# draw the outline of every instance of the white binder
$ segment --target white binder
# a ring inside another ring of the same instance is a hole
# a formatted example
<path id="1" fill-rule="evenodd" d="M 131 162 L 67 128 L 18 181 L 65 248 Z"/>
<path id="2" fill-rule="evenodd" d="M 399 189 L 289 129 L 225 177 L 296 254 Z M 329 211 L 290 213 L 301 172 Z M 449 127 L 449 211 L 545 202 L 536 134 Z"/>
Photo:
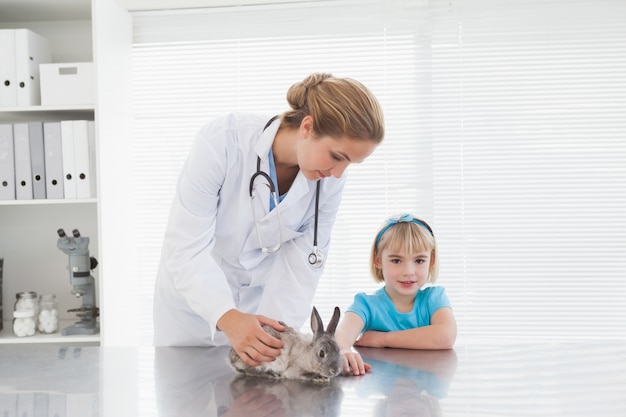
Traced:
<path id="1" fill-rule="evenodd" d="M 43 134 L 43 122 L 28 122 L 31 163 L 33 194 L 33 199 L 46 199 L 46 185 L 45 162 L 45 158 Z"/>
<path id="2" fill-rule="evenodd" d="M 33 199 L 31 164 L 30 150 L 29 131 L 27 123 L 18 123 L 13 125 L 14 135 L 15 172 L 16 192 L 16 200 L 24 200 Z"/>
<path id="3" fill-rule="evenodd" d="M 15 200 L 15 171 L 14 156 L 13 133 L 13 124 L 4 124 L 0 126 L 0 200 Z"/>
<path id="4" fill-rule="evenodd" d="M 67 199 L 77 199 L 76 176 L 74 142 L 73 121 L 61 121 L 61 137 L 62 149 L 64 197 Z"/>
<path id="5" fill-rule="evenodd" d="M 64 199 L 63 165 L 61 137 L 61 122 L 47 122 L 43 124 L 44 140 L 45 163 L 46 183 L 46 193 L 47 199 Z"/>
<path id="6" fill-rule="evenodd" d="M 90 167 L 89 129 L 88 120 L 75 120 L 73 123 L 74 147 L 75 157 L 76 181 L 76 197 L 80 199 L 93 197 L 91 189 L 91 177 L 92 175 Z"/>
<path id="7" fill-rule="evenodd" d="M 17 98 L 17 106 L 32 106 L 41 104 L 40 73 L 40 64 L 45 63 L 50 63 L 52 59 L 51 47 L 47 39 L 32 31 L 27 29 L 15 29 L 15 67 Z"/>
<path id="8" fill-rule="evenodd" d="M 15 29 L 0 29 L 0 107 L 13 107 L 17 105 L 16 75 L 15 60 Z"/>
<path id="9" fill-rule="evenodd" d="M 89 131 L 89 147 L 90 157 L 89 159 L 91 179 L 90 183 L 91 189 L 91 197 L 93 198 L 97 197 L 97 190 L 96 186 L 97 182 L 96 171 L 96 144 L 95 121 L 88 121 Z"/>

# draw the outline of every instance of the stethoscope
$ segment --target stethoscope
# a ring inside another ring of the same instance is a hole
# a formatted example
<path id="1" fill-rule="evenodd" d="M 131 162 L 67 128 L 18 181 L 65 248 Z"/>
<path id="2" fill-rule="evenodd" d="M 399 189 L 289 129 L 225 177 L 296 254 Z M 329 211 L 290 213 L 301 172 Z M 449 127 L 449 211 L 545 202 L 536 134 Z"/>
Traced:
<path id="1" fill-rule="evenodd" d="M 257 164 L 256 171 L 251 177 L 249 187 L 249 193 L 251 200 L 254 224 L 256 232 L 261 248 L 264 253 L 275 253 L 280 249 L 282 242 L 282 224 L 280 215 L 278 194 L 275 186 L 269 174 L 261 170 L 261 158 L 257 156 Z M 279 243 L 271 247 L 263 245 L 261 236 L 258 228 L 253 205 L 254 196 L 253 192 L 254 186 L 254 182 L 258 177 L 262 177 L 267 183 L 271 197 L 274 203 L 275 210 L 277 210 L 277 215 L 279 226 Z M 321 267 L 323 263 L 323 255 L 318 249 L 317 237 L 318 227 L 319 208 L 320 180 L 318 180 L 316 184 L 315 206 L 314 225 L 313 250 L 308 256 L 308 261 L 311 266 L 315 268 Z M 278 116 L 275 116 L 268 121 L 263 130 L 264 131 Z"/>

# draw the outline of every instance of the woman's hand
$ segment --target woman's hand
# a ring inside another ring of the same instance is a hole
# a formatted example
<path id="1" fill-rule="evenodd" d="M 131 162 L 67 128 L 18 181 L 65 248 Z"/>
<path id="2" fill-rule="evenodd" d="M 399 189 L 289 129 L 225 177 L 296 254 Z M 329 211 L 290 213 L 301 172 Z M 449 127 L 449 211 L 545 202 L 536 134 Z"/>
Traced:
<path id="1" fill-rule="evenodd" d="M 233 309 L 228 311 L 221 317 L 217 323 L 218 328 L 224 332 L 230 341 L 233 348 L 247 365 L 252 366 L 257 366 L 264 362 L 270 362 L 280 355 L 282 346 L 282 341 L 272 336 L 263 330 L 262 325 L 269 325 L 278 331 L 282 331 L 286 328 L 277 321 L 261 315 L 255 315 L 241 312 Z"/>
<path id="2" fill-rule="evenodd" d="M 341 351 L 344 361 L 343 372 L 346 375 L 364 375 L 368 371 L 372 369 L 371 365 L 363 362 L 361 355 L 357 352 L 351 349 L 345 349 Z"/>

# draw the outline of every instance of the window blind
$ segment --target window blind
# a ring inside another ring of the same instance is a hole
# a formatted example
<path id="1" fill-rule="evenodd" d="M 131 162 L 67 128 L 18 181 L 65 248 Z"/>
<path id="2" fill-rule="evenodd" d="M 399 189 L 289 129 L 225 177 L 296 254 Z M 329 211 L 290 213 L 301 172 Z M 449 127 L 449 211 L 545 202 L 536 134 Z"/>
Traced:
<path id="1" fill-rule="evenodd" d="M 436 1 L 424 2 L 371 0 L 270 5 L 134 14 L 133 58 L 135 125 L 131 151 L 136 162 L 136 212 L 142 288 L 140 330 L 144 341 L 151 344 L 153 288 L 163 234 L 178 175 L 196 132 L 209 120 L 231 110 L 274 114 L 287 110 L 285 96 L 288 86 L 317 71 L 355 78 L 369 86 L 379 98 L 385 112 L 387 132 L 384 142 L 365 163 L 348 168 L 348 181 L 332 237 L 331 252 L 314 302 L 327 321 L 335 304 L 345 310 L 356 292 L 378 289 L 369 274 L 369 249 L 379 225 L 390 215 L 409 211 L 428 221 L 434 228 L 442 261 L 439 284 L 446 287 L 459 323 L 459 340 L 506 340 L 626 338 L 625 314 L 626 226 L 622 213 L 626 212 L 626 80 L 626 31 L 621 23 L 626 8 L 620 1 Z"/>
<path id="2" fill-rule="evenodd" d="M 623 2 L 561 1 L 535 2 L 507 1 L 503 2 L 438 2 L 433 9 L 431 98 L 435 227 L 442 242 L 442 276 L 454 302 L 462 336 L 474 340 L 496 339 L 525 340 L 626 338 L 625 307 L 626 225 L 623 215 L 626 202 L 626 112 L 626 30 L 621 22 L 626 12 Z"/>

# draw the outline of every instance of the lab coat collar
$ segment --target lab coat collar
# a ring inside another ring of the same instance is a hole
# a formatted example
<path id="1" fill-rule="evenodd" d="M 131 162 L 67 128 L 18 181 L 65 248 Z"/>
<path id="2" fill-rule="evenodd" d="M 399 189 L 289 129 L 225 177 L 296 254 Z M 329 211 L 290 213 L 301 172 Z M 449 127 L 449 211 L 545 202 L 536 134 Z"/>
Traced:
<path id="1" fill-rule="evenodd" d="M 271 148 L 275 137 L 280 126 L 280 117 L 278 117 L 268 126 L 263 130 L 257 143 L 255 147 L 255 152 L 257 156 L 261 159 L 261 167 L 265 172 L 268 168 L 268 158 L 269 152 Z"/>
<path id="2" fill-rule="evenodd" d="M 257 156 L 261 161 L 260 167 L 263 172 L 269 173 L 269 162 L 268 157 L 275 137 L 280 126 L 281 121 L 280 117 L 276 117 L 262 132 L 260 137 L 255 147 L 255 152 Z M 305 176 L 299 171 L 281 207 L 287 208 L 297 203 L 298 200 L 315 188 L 316 182 L 307 180 Z M 273 212 L 265 212 L 269 217 L 273 216 Z"/>

